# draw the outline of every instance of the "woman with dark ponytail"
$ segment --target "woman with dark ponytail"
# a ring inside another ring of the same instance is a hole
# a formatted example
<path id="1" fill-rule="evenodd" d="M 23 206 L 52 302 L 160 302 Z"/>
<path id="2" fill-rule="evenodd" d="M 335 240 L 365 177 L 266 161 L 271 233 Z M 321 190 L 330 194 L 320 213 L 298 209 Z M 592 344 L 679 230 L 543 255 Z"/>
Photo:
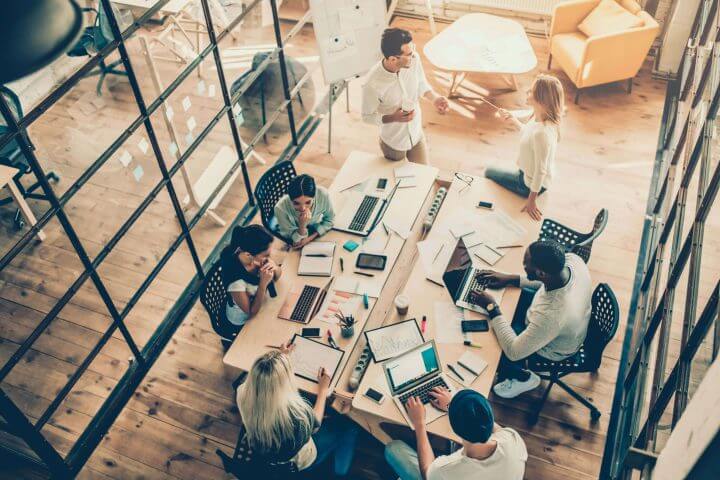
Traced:
<path id="1" fill-rule="evenodd" d="M 226 306 L 226 312 L 228 321 L 239 329 L 251 318 L 257 314 L 263 302 L 268 286 L 282 275 L 282 270 L 271 258 L 273 237 L 264 227 L 255 224 L 244 227 L 236 226 L 233 230 L 230 243 L 221 253 L 222 277 L 223 283 L 228 293 L 228 302 Z"/>
<path id="2" fill-rule="evenodd" d="M 278 222 L 278 229 L 280 234 L 291 241 L 294 248 L 301 248 L 315 239 L 332 229 L 334 218 L 334 213 L 327 190 L 323 187 L 316 185 L 313 177 L 303 174 L 292 179 L 288 187 L 288 193 L 279 200 L 275 207 L 275 216 Z"/>

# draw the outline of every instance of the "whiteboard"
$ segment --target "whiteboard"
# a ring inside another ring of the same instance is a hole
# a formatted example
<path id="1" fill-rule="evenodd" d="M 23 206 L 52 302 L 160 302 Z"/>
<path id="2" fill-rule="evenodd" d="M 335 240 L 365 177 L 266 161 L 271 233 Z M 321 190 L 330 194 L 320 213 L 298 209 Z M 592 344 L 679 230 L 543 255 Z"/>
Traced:
<path id="1" fill-rule="evenodd" d="M 326 84 L 361 76 L 379 61 L 381 56 L 380 41 L 382 33 L 386 26 L 386 7 L 385 0 L 310 0 L 310 10 L 312 14 L 314 30 L 320 53 L 320 60 Z"/>

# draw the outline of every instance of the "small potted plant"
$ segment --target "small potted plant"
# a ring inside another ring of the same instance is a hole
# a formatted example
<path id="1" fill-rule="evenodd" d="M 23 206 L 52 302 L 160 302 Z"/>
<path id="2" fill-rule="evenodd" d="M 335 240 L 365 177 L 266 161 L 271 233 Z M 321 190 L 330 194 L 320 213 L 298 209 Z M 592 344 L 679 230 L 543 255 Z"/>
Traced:
<path id="1" fill-rule="evenodd" d="M 344 338 L 350 338 L 354 336 L 355 330 L 354 328 L 356 321 L 353 315 L 345 315 L 341 312 L 335 314 L 336 318 L 338 318 L 341 329 L 341 336 Z"/>

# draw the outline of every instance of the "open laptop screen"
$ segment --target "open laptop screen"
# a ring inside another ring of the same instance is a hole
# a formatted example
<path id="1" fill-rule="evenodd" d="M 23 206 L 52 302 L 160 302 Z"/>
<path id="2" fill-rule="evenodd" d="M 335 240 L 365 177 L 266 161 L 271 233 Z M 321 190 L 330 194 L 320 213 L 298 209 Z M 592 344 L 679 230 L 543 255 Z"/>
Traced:
<path id="1" fill-rule="evenodd" d="M 437 354 L 434 342 L 430 341 L 396 358 L 385 363 L 386 375 L 389 381 L 393 394 L 394 394 L 412 385 L 426 376 L 436 373 L 440 368 Z"/>
<path id="2" fill-rule="evenodd" d="M 468 268 L 472 268 L 472 261 L 467 248 L 461 237 L 457 242 L 455 249 L 450 258 L 447 266 L 443 275 L 443 281 L 454 302 L 456 302 L 461 292 L 462 282 Z"/>

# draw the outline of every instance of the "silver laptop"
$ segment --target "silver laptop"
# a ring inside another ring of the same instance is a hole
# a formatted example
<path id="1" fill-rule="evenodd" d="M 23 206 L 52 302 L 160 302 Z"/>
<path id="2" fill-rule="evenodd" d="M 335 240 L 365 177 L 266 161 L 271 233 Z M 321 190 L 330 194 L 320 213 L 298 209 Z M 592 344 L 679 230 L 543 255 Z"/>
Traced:
<path id="1" fill-rule="evenodd" d="M 424 403 L 426 411 L 426 424 L 432 422 L 446 413 L 434 407 L 430 402 L 432 398 L 429 394 L 434 387 L 447 387 L 451 392 L 455 390 L 449 380 L 443 373 L 441 363 L 434 340 L 431 340 L 404 353 L 382 363 L 391 396 L 408 424 L 412 426 L 405 408 L 405 403 L 409 398 L 416 396 Z"/>
<path id="2" fill-rule="evenodd" d="M 457 243 L 454 251 L 450 258 L 443 277 L 443 281 L 456 306 L 484 314 L 488 314 L 486 310 L 478 304 L 474 303 L 473 294 L 474 291 L 482 291 L 486 289 L 487 281 L 476 278 L 480 269 L 474 267 L 468 250 L 462 237 Z M 487 289 L 488 293 L 492 294 L 499 303 L 505 289 L 498 290 Z"/>
<path id="3" fill-rule="evenodd" d="M 340 231 L 351 233 L 362 236 L 368 236 L 380 221 L 391 202 L 400 182 L 397 182 L 387 196 L 383 196 L 354 191 L 351 191 L 345 194 L 346 200 L 342 209 L 335 217 L 333 228 Z"/>

